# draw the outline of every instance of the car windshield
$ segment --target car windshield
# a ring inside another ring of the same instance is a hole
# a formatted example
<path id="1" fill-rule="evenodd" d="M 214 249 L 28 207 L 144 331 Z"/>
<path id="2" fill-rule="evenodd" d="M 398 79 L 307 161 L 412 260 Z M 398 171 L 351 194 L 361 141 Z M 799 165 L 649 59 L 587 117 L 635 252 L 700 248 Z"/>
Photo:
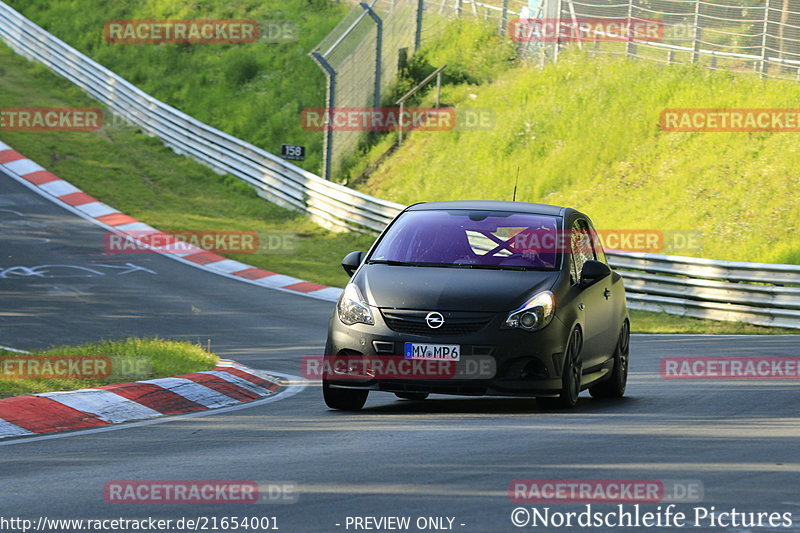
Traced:
<path id="1" fill-rule="evenodd" d="M 561 218 L 553 216 L 495 211 L 448 210 L 407 211 L 396 221 L 380 241 L 368 260 L 371 264 L 380 264 L 523 270 L 554 270 L 558 264 L 559 254 L 554 244 Z"/>

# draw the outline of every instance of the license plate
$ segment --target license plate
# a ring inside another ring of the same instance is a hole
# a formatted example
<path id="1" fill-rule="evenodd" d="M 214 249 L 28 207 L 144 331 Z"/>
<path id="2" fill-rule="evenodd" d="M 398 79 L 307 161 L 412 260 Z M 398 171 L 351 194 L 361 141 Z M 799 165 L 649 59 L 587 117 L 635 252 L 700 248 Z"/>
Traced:
<path id="1" fill-rule="evenodd" d="M 431 344 L 405 343 L 404 348 L 404 355 L 406 359 L 440 360 L 455 361 L 460 361 L 460 345 Z"/>

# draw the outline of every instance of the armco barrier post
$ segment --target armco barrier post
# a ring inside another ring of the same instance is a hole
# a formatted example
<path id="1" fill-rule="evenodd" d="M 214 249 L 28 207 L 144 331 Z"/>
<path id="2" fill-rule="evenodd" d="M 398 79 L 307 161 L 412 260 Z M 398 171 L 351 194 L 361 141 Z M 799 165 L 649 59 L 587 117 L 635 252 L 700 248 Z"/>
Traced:
<path id="1" fill-rule="evenodd" d="M 328 115 L 327 125 L 324 132 L 323 177 L 326 181 L 331 179 L 332 148 L 333 138 L 332 132 L 333 122 L 332 114 L 334 110 L 336 83 L 336 72 L 326 60 L 317 52 L 311 52 L 310 55 L 320 66 L 326 73 L 328 84 L 327 82 L 326 112 Z"/>

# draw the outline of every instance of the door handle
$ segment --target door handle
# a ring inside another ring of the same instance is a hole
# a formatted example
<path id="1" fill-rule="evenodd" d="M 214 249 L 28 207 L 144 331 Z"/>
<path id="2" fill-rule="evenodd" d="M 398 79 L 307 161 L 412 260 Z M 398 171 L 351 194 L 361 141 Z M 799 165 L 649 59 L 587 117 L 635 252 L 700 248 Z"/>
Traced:
<path id="1" fill-rule="evenodd" d="M 586 308 L 585 307 L 583 303 L 579 303 L 578 308 L 581 312 L 582 311 Z"/>
<path id="2" fill-rule="evenodd" d="M 611 294 L 611 292 L 610 290 L 606 288 L 603 293 L 606 300 L 608 300 Z"/>

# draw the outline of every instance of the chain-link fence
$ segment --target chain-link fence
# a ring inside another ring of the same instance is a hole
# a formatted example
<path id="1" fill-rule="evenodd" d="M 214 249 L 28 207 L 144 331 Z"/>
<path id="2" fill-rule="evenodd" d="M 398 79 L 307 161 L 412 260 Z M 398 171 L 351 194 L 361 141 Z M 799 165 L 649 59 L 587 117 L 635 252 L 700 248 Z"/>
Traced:
<path id="1" fill-rule="evenodd" d="M 628 33 L 628 39 L 608 39 L 601 35 L 592 35 L 588 44 L 584 42 L 583 47 L 593 52 L 619 54 L 669 63 L 676 62 L 697 63 L 713 68 L 726 68 L 759 73 L 764 76 L 800 79 L 800 0 L 736 0 L 725 3 L 696 0 L 569 0 L 551 0 L 557 2 L 559 15 L 566 20 L 571 18 L 616 21 L 634 24 L 638 22 L 653 23 L 654 30 L 650 36 L 634 31 Z"/>
<path id="2" fill-rule="evenodd" d="M 385 102 L 397 77 L 400 65 L 425 42 L 435 38 L 445 26 L 447 20 L 457 17 L 485 20 L 497 25 L 500 31 L 505 31 L 509 18 L 524 15 L 523 9 L 528 5 L 528 0 L 485 0 L 481 2 L 470 0 L 373 0 L 354 4 L 349 13 L 310 54 L 329 77 L 325 107 L 328 113 L 335 110 L 378 107 L 383 103 L 391 106 L 394 102 Z M 325 135 L 323 173 L 326 180 L 337 176 L 367 134 L 354 128 L 337 128 L 330 113 L 323 130 Z"/>
<path id="3" fill-rule="evenodd" d="M 484 21 L 519 42 L 519 55 L 538 61 L 558 60 L 559 50 L 566 46 L 578 46 L 592 53 L 618 54 L 669 63 L 680 62 L 759 73 L 763 76 L 800 79 L 800 0 L 731 0 L 727 2 L 697 0 L 372 0 L 354 5 L 347 17 L 321 42 L 312 54 L 329 75 L 327 109 L 378 107 L 385 102 L 403 59 L 441 34 L 449 20 L 459 17 Z M 366 132 L 336 130 L 329 123 L 325 130 L 325 165 L 322 173 L 328 180 L 336 175 L 357 148 Z M 553 35 L 542 30 L 543 21 L 558 21 Z"/>

